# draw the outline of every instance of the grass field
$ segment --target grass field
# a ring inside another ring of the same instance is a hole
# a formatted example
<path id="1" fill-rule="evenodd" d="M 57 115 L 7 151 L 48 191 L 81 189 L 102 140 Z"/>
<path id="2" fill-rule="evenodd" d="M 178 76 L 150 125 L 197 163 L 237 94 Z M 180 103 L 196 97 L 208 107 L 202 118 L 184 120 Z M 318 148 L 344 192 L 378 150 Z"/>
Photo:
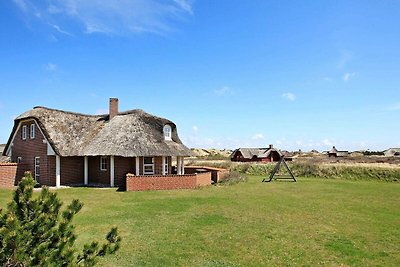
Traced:
<path id="1" fill-rule="evenodd" d="M 95 238 L 102 239 L 112 225 L 118 226 L 123 239 L 121 250 L 114 256 L 110 256 L 100 261 L 99 266 L 312 266 L 316 265 L 335 266 L 400 266 L 400 183 L 393 183 L 373 181 L 357 181 L 299 178 L 297 183 L 285 182 L 260 183 L 262 177 L 250 176 L 248 182 L 230 186 L 213 186 L 195 190 L 158 191 L 146 192 L 117 192 L 112 189 L 71 188 L 58 190 L 60 196 L 66 204 L 73 198 L 78 198 L 84 203 L 84 207 L 74 220 L 79 237 L 77 241 L 78 246 Z M 5 207 L 11 196 L 11 191 L 0 190 L 0 207 Z"/>

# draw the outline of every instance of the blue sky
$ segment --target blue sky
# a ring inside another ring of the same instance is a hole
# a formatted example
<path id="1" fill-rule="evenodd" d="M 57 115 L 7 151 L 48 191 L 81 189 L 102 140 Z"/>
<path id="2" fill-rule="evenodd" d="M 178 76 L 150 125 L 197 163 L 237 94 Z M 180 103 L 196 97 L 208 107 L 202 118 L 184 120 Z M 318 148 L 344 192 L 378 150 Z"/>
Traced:
<path id="1" fill-rule="evenodd" d="M 400 111 L 400 1 L 319 1 L 159 0 L 62 0 L 5 0 L 0 3 L 0 142 L 6 143 L 16 116 L 37 105 L 90 114 L 107 112 L 109 97 L 119 97 L 121 110 L 140 108 L 150 113 L 173 120 L 177 124 L 180 137 L 188 147 L 227 148 L 274 145 L 279 148 L 291 150 L 329 150 L 333 144 L 340 149 L 356 150 L 361 149 L 381 150 L 391 147 L 400 147 L 400 125 L 398 121 Z"/>

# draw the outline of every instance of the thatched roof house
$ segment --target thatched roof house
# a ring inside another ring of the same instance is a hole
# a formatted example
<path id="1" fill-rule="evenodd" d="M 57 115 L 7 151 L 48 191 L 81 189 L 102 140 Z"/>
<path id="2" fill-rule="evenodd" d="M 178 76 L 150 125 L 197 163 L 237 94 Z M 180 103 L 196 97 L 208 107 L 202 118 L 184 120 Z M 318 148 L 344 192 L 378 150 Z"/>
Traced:
<path id="1" fill-rule="evenodd" d="M 331 150 L 328 152 L 328 156 L 331 157 L 344 157 L 349 156 L 349 151 L 341 151 L 337 150 L 335 146 L 333 146 Z"/>
<path id="2" fill-rule="evenodd" d="M 26 112 L 16 118 L 13 131 L 14 132 L 18 126 L 20 121 L 29 119 L 33 119 L 37 122 L 50 144 L 55 153 L 61 156 L 105 156 L 110 155 L 126 157 L 147 156 L 153 155 L 166 156 L 187 156 L 191 155 L 191 151 L 183 145 L 177 134 L 176 126 L 172 121 L 162 118 L 154 116 L 139 109 L 119 113 L 111 120 L 109 120 L 109 114 L 101 115 L 88 115 L 41 107 L 34 107 L 33 109 Z M 172 129 L 172 133 L 171 140 L 165 140 L 163 133 L 163 129 L 164 125 L 170 125 Z M 8 142 L 6 148 L 10 147 Z"/>
<path id="3" fill-rule="evenodd" d="M 279 161 L 282 155 L 282 153 L 271 145 L 270 144 L 269 148 L 239 148 L 233 151 L 233 152 L 230 157 L 231 161 L 252 162 L 266 162 Z"/>
<path id="4" fill-rule="evenodd" d="M 88 115 L 43 107 L 36 107 L 22 114 L 15 119 L 13 130 L 3 152 L 4 156 L 11 156 L 12 162 L 19 162 L 27 164 L 27 169 L 32 170 L 36 177 L 42 184 L 57 185 L 64 184 L 57 178 L 64 176 L 68 181 L 79 183 L 82 176 L 86 178 L 81 182 L 87 184 L 90 176 L 92 183 L 109 183 L 114 186 L 114 176 L 129 172 L 138 175 L 146 174 L 150 175 L 172 173 L 171 157 L 177 157 L 178 165 L 178 173 L 183 173 L 183 157 L 191 155 L 191 151 L 184 145 L 179 138 L 176 125 L 172 121 L 155 116 L 138 109 L 118 113 L 118 99 L 110 98 L 110 113 L 102 115 Z"/>
<path id="5" fill-rule="evenodd" d="M 394 156 L 400 156 L 400 148 L 390 148 L 388 149 L 384 151 L 383 150 L 384 155 L 389 157 Z"/>

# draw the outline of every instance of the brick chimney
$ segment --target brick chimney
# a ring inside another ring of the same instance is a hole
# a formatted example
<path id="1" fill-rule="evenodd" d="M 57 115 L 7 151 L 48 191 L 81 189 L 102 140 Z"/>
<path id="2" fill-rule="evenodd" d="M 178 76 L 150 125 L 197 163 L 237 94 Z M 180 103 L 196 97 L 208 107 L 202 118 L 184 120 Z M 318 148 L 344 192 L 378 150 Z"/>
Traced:
<path id="1" fill-rule="evenodd" d="M 269 146 L 269 149 L 272 149 L 273 147 L 273 145 L 271 143 Z"/>
<path id="2" fill-rule="evenodd" d="M 109 103 L 109 120 L 110 120 L 118 114 L 118 98 L 110 98 Z"/>

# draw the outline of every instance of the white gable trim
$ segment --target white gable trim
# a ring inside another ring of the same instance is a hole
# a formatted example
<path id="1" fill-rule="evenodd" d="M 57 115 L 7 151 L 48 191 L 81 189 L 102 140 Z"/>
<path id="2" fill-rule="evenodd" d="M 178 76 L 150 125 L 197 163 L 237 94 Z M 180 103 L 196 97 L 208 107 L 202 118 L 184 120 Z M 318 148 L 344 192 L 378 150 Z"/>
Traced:
<path id="1" fill-rule="evenodd" d="M 56 154 L 50 143 L 44 134 L 41 128 L 38 124 L 36 120 L 37 119 L 25 119 L 27 120 L 23 120 L 19 121 L 18 127 L 14 133 L 7 151 L 6 155 L 10 157 L 12 156 L 12 151 L 13 143 L 15 139 L 16 135 L 21 127 L 21 125 L 23 122 L 27 122 L 34 121 L 34 122 L 36 126 L 40 131 L 44 139 L 43 142 L 47 144 L 47 155 L 56 155 Z M 36 135 L 35 137 L 37 137 Z"/>

